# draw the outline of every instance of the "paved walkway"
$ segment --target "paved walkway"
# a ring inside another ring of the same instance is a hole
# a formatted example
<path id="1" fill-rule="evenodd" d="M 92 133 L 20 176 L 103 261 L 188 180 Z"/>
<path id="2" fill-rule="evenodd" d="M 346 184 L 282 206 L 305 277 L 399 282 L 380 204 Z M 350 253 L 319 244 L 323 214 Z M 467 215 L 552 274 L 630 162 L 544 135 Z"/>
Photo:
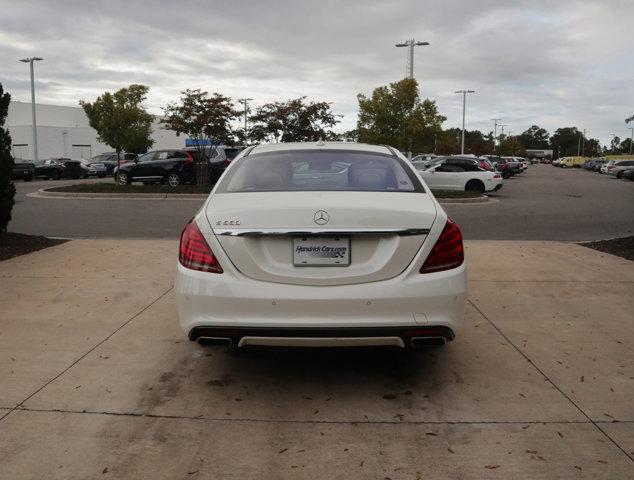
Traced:
<path id="1" fill-rule="evenodd" d="M 574 245 L 542 242 L 467 242 L 470 290 L 465 329 L 456 341 L 444 348 L 412 353 L 377 350 L 269 350 L 234 354 L 189 343 L 177 325 L 172 289 L 176 241 L 77 240 L 0 264 L 0 479 L 174 478 L 388 478 L 392 479 L 485 478 L 549 479 L 558 478 L 621 479 L 634 478 L 634 296 L 634 263 Z"/>

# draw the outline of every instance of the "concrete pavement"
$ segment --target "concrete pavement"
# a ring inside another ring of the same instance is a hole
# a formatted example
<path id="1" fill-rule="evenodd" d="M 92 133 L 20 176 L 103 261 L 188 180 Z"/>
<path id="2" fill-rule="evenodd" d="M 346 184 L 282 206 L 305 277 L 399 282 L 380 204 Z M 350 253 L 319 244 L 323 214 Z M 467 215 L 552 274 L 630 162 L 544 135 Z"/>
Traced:
<path id="1" fill-rule="evenodd" d="M 82 479 L 87 478 L 422 478 L 631 478 L 634 474 L 634 326 L 632 322 L 634 269 L 632 262 L 575 245 L 550 242 L 467 242 L 470 290 L 464 332 L 447 347 L 410 353 L 388 350 L 272 350 L 232 353 L 187 342 L 177 323 L 171 287 L 178 242 L 153 240 L 78 240 L 0 263 L 0 478 Z"/>

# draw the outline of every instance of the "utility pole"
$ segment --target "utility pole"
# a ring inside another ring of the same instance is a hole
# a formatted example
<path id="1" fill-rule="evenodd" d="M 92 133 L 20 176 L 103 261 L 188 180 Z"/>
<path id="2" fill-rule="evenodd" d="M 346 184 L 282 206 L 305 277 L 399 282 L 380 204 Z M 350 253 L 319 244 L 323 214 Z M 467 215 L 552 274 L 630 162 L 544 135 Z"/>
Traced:
<path id="1" fill-rule="evenodd" d="M 31 64 L 30 65 L 31 97 L 32 107 L 32 124 L 33 132 L 32 130 L 34 160 L 38 160 L 37 135 L 36 111 L 35 102 L 34 74 L 34 61 L 40 61 L 44 59 L 37 57 L 28 57 L 30 58 L 21 59 L 20 62 L 27 63 Z"/>
<path id="2" fill-rule="evenodd" d="M 424 46 L 429 45 L 429 42 L 425 42 L 415 41 L 414 39 L 410 39 L 402 43 L 395 44 L 396 47 L 407 47 L 408 49 L 406 68 L 406 78 L 413 79 L 414 77 L 414 46 Z"/>
<path id="3" fill-rule="evenodd" d="M 583 129 L 582 143 L 581 152 L 581 156 L 585 156 L 585 145 L 586 133 L 586 129 Z"/>
<path id="4" fill-rule="evenodd" d="M 493 118 L 492 121 L 494 121 L 494 152 L 492 153 L 496 153 L 496 146 L 497 132 L 498 122 L 502 120 L 501 118 Z"/>
<path id="5" fill-rule="evenodd" d="M 248 133 L 247 122 L 248 106 L 248 102 L 254 100 L 251 98 L 243 98 L 237 100 L 238 102 L 243 104 L 244 106 L 244 124 L 245 140 L 245 144 L 249 145 L 248 144 Z"/>
<path id="6" fill-rule="evenodd" d="M 462 128 L 461 151 L 461 155 L 464 155 L 465 139 L 465 119 L 466 101 L 466 97 L 467 93 L 475 93 L 475 91 L 471 90 L 457 90 L 459 91 L 455 91 L 455 93 L 459 93 L 463 95 L 463 101 L 462 124 Z"/>
<path id="7" fill-rule="evenodd" d="M 631 155 L 633 150 L 632 145 L 634 141 L 634 127 L 630 127 L 629 129 L 631 132 L 630 143 L 629 150 L 629 154 Z"/>

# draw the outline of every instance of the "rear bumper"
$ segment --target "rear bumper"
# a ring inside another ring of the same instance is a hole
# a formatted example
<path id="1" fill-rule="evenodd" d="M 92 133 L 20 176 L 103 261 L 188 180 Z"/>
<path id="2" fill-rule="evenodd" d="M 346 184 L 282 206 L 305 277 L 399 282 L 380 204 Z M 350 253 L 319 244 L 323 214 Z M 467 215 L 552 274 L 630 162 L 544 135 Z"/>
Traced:
<path id="1" fill-rule="evenodd" d="M 242 347 L 251 346 L 327 347 L 380 346 L 392 346 L 404 348 L 426 345 L 442 345 L 456 338 L 453 330 L 447 327 L 418 327 L 404 328 L 400 327 L 352 328 L 327 329 L 311 328 L 280 329 L 276 328 L 238 328 L 196 327 L 189 331 L 189 340 L 205 343 Z"/>
<path id="2" fill-rule="evenodd" d="M 335 286 L 306 286 L 257 281 L 236 273 L 215 274 L 188 270 L 178 263 L 175 285 L 176 302 L 181 326 L 192 341 L 202 337 L 219 338 L 230 338 L 232 343 L 238 346 L 242 337 L 311 338 L 330 338 L 333 345 L 342 345 L 341 338 L 367 338 L 370 346 L 378 336 L 402 339 L 404 347 L 409 345 L 414 330 L 430 330 L 426 332 L 419 331 L 416 336 L 444 337 L 445 341 L 452 340 L 463 320 L 466 291 L 466 264 L 452 270 L 428 274 L 404 273 L 389 280 L 359 284 Z"/>

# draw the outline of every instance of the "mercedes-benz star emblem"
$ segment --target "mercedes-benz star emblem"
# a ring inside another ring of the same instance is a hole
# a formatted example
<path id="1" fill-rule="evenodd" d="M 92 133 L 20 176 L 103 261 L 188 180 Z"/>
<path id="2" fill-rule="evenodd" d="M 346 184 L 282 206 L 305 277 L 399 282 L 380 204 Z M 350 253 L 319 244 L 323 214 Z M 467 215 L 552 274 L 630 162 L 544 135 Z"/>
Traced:
<path id="1" fill-rule="evenodd" d="M 329 214 L 326 211 L 322 210 L 318 210 L 314 215 L 314 222 L 319 225 L 324 225 L 329 222 L 330 216 L 329 218 Z"/>

